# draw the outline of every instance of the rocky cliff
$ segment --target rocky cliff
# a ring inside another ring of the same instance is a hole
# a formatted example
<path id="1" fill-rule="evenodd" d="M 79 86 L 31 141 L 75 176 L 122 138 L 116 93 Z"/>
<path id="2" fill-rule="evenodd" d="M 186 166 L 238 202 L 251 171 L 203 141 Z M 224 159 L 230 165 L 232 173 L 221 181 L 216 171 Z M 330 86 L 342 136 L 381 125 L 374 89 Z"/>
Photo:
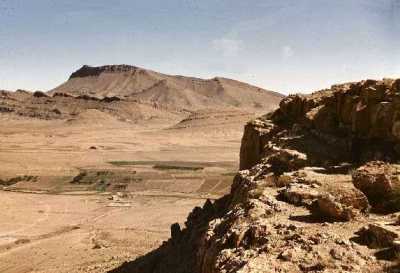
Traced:
<path id="1" fill-rule="evenodd" d="M 262 158 L 264 153 L 269 151 L 254 147 L 259 143 L 263 145 L 268 137 L 264 137 L 266 129 L 270 127 L 271 122 L 286 128 L 289 133 L 303 133 L 303 139 L 321 142 L 324 150 L 328 149 L 328 153 L 320 154 L 316 151 L 308 151 L 317 154 L 315 160 L 327 160 L 339 162 L 348 161 L 367 161 L 373 159 L 391 160 L 398 159 L 400 154 L 400 80 L 386 79 L 382 81 L 369 80 L 333 86 L 329 89 L 316 92 L 309 96 L 291 95 L 281 101 L 279 109 L 266 118 L 251 122 L 246 126 L 245 135 L 243 139 L 241 153 L 241 169 L 249 168 Z M 314 147 L 302 147 L 307 150 Z M 332 147 L 335 151 L 329 151 Z M 284 145 L 291 145 L 289 142 Z"/>
<path id="2" fill-rule="evenodd" d="M 400 165 L 395 164 L 399 160 L 400 92 L 400 80 L 390 80 L 376 81 L 368 80 L 362 82 L 337 85 L 327 90 L 316 92 L 308 96 L 292 95 L 282 101 L 278 110 L 247 124 L 242 141 L 240 171 L 235 177 L 230 194 L 214 202 L 208 200 L 202 208 L 195 208 L 188 217 L 184 228 L 175 223 L 171 228 L 171 239 L 151 253 L 124 265 L 111 272 L 147 272 L 151 273 L 172 272 L 180 273 L 275 272 L 399 272 L 397 258 L 400 245 L 400 218 L 396 212 L 400 210 Z"/>

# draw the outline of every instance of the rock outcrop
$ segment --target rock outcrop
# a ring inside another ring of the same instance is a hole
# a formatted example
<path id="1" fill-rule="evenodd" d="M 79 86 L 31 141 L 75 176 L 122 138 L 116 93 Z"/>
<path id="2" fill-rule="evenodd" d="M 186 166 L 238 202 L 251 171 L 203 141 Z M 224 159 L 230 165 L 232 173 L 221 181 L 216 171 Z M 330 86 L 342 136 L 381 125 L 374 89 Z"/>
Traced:
<path id="1" fill-rule="evenodd" d="M 372 205 L 379 209 L 396 210 L 400 210 L 400 165 L 394 164 L 390 164 L 380 161 L 372 161 L 354 171 L 352 175 L 355 187 L 361 190 L 368 198 Z"/>
<path id="2" fill-rule="evenodd" d="M 240 153 L 240 171 L 235 177 L 230 194 L 214 202 L 207 201 L 202 208 L 194 208 L 183 228 L 176 224 L 171 227 L 171 239 L 151 253 L 124 265 L 111 272 L 127 272 L 162 273 L 166 272 L 191 273 L 266 272 L 270 273 L 325 272 L 398 272 L 395 255 L 389 257 L 381 253 L 388 248 L 397 254 L 400 224 L 396 214 L 375 214 L 375 209 L 389 198 L 396 201 L 398 179 L 398 168 L 395 163 L 399 158 L 400 99 L 400 80 L 388 80 L 378 81 L 369 80 L 340 85 L 306 96 L 293 94 L 282 101 L 279 109 L 246 125 Z M 388 218 L 397 220 L 386 226 L 376 223 L 387 222 Z M 371 248 L 372 242 L 377 249 Z"/>
<path id="3" fill-rule="evenodd" d="M 89 65 L 84 65 L 79 69 L 71 74 L 70 79 L 76 78 L 91 77 L 97 76 L 101 74 L 102 73 L 110 73 L 129 72 L 135 72 L 140 70 L 141 69 L 135 66 L 125 65 L 108 65 L 96 67 L 88 66 Z"/>
<path id="4" fill-rule="evenodd" d="M 272 119 L 278 123 L 289 125 L 296 124 L 324 140 L 329 144 L 333 144 L 347 152 L 352 161 L 364 161 L 373 159 L 392 160 L 398 159 L 400 154 L 398 149 L 400 138 L 400 80 L 391 80 L 387 79 L 382 81 L 368 80 L 360 82 L 333 86 L 331 89 L 317 92 L 308 97 L 296 95 L 288 97 L 281 102 L 279 110 L 274 113 Z"/>

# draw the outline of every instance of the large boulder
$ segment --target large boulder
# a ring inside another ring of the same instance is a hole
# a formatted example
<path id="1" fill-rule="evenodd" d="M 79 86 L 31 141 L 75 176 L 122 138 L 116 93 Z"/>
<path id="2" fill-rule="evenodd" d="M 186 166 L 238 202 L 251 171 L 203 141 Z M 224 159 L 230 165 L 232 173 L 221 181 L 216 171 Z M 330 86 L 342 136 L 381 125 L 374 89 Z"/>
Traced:
<path id="1" fill-rule="evenodd" d="M 372 205 L 378 208 L 382 208 L 398 210 L 400 209 L 400 166 L 379 161 L 373 161 L 359 168 L 353 172 L 352 177 L 354 186 L 363 192 L 368 198 Z"/>
<path id="2" fill-rule="evenodd" d="M 367 199 L 363 193 L 358 190 L 354 188 L 345 190 L 339 189 L 334 192 L 326 193 L 320 195 L 317 200 L 313 209 L 313 213 L 320 216 L 325 217 L 331 220 L 338 221 L 348 221 L 353 219 L 361 213 L 368 212 L 369 208 L 369 204 Z"/>
<path id="3" fill-rule="evenodd" d="M 302 184 L 296 183 L 292 183 L 285 187 L 284 189 L 280 190 L 279 194 L 280 198 L 291 204 L 305 206 L 311 206 L 312 203 L 316 200 L 317 200 L 320 195 L 320 192 L 312 185 Z"/>
<path id="4" fill-rule="evenodd" d="M 396 247 L 399 245 L 400 235 L 400 226 L 395 223 L 389 222 L 377 222 L 367 225 L 369 226 L 364 227 L 358 232 L 363 240 L 368 246 L 372 248 L 391 247 Z"/>
<path id="5" fill-rule="evenodd" d="M 49 96 L 47 94 L 41 91 L 35 91 L 33 94 L 34 97 L 39 98 L 43 98 L 41 97 L 48 98 Z"/>
<path id="6" fill-rule="evenodd" d="M 298 151 L 289 149 L 277 149 L 273 154 L 268 157 L 267 163 L 271 165 L 271 169 L 275 174 L 280 175 L 286 172 L 297 170 L 302 168 L 306 166 L 307 162 L 307 155 Z"/>

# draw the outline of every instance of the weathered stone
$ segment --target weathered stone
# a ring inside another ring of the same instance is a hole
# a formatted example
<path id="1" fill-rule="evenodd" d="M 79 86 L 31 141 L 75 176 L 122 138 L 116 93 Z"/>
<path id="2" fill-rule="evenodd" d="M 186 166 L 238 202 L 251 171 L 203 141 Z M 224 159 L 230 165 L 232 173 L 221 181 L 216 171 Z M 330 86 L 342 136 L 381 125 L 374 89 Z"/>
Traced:
<path id="1" fill-rule="evenodd" d="M 285 172 L 296 170 L 306 166 L 307 162 L 307 157 L 306 155 L 295 150 L 285 149 L 280 149 L 277 151 L 266 160 L 271 165 L 271 169 L 274 173 L 279 175 Z"/>
<path id="2" fill-rule="evenodd" d="M 397 79 L 393 81 L 391 87 L 391 91 L 394 93 L 400 93 L 400 79 Z"/>
<path id="3" fill-rule="evenodd" d="M 181 229 L 179 223 L 173 223 L 175 224 L 171 225 L 171 237 L 174 242 L 178 242 L 180 238 L 181 234 Z"/>
<path id="4" fill-rule="evenodd" d="M 333 220 L 341 220 L 346 221 L 350 220 L 355 217 L 355 214 L 352 208 L 352 207 L 343 204 L 332 195 L 330 194 L 326 194 L 318 197 L 317 204 L 317 208 L 315 211 L 319 215 L 326 217 Z"/>
<path id="5" fill-rule="evenodd" d="M 333 109 L 325 105 L 320 105 L 306 113 L 306 117 L 312 125 L 313 127 L 314 128 L 322 132 L 328 133 L 332 133 L 337 131 L 338 129 L 338 119 Z"/>
<path id="6" fill-rule="evenodd" d="M 38 98 L 45 97 L 45 98 L 49 97 L 47 94 L 41 91 L 35 91 L 33 94 L 34 97 Z"/>
<path id="7" fill-rule="evenodd" d="M 377 248 L 382 247 L 389 247 L 397 245 L 400 235 L 400 226 L 393 225 L 393 223 L 383 222 L 378 222 L 370 224 L 366 227 L 361 230 L 360 233 L 364 241 L 371 247 Z"/>
<path id="8" fill-rule="evenodd" d="M 373 162 L 370 162 L 353 172 L 352 177 L 354 186 L 362 191 L 368 198 L 373 205 L 380 207 L 392 207 L 395 209 L 400 209 L 400 203 L 396 205 L 396 202 L 400 202 L 400 166 L 378 161 Z"/>
<path id="9" fill-rule="evenodd" d="M 309 185 L 301 184 L 290 184 L 284 189 L 280 191 L 280 197 L 285 200 L 289 203 L 296 205 L 304 205 L 308 206 L 312 204 L 319 196 L 320 194 L 316 189 Z"/>
<path id="10" fill-rule="evenodd" d="M 369 208 L 369 204 L 367 199 L 365 195 L 360 191 L 354 188 L 343 188 L 339 187 L 333 190 L 331 188 L 330 192 L 320 194 L 313 209 L 313 213 L 333 220 L 348 221 L 354 218 L 361 213 L 368 212 Z"/>
<path id="11" fill-rule="evenodd" d="M 371 129 L 369 137 L 374 138 L 387 138 L 390 136 L 393 122 L 393 118 L 394 112 L 393 105 L 389 102 L 381 102 L 376 104 L 371 107 Z"/>
<path id="12" fill-rule="evenodd" d="M 268 140 L 268 134 L 273 130 L 273 126 L 271 123 L 263 122 L 259 120 L 255 120 L 248 123 L 245 127 L 244 134 L 242 138 L 240 153 L 240 170 L 248 169 L 252 167 L 259 162 L 262 158 L 264 154 L 264 146 Z"/>

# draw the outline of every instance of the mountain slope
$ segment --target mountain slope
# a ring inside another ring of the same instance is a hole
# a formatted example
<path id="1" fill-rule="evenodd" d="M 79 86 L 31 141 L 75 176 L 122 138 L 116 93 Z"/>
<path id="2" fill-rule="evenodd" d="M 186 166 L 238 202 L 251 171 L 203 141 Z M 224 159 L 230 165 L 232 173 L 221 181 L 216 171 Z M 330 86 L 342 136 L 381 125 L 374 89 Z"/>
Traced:
<path id="1" fill-rule="evenodd" d="M 177 110 L 196 110 L 200 109 L 222 107 L 222 108 L 231 107 L 240 108 L 251 112 L 268 111 L 274 109 L 282 98 L 281 94 L 263 89 L 237 81 L 223 78 L 216 78 L 207 80 L 190 77 L 167 75 L 133 66 L 125 65 L 110 65 L 97 67 L 84 66 L 75 72 L 70 76 L 69 80 L 49 92 L 50 94 L 59 93 L 67 93 L 73 95 L 88 95 L 97 97 L 116 96 L 133 99 L 141 102 L 150 103 L 156 106 Z"/>

